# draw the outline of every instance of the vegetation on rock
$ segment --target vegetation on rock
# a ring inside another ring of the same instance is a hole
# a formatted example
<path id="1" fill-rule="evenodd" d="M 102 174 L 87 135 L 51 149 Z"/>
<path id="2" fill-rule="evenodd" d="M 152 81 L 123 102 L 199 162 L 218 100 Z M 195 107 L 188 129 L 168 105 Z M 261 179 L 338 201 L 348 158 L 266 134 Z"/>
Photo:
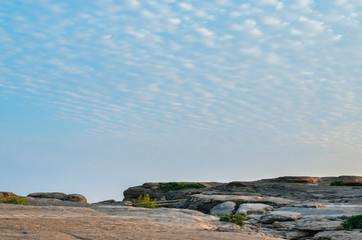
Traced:
<path id="1" fill-rule="evenodd" d="M 358 215 L 355 215 L 348 218 L 344 221 L 343 220 L 342 226 L 347 229 L 353 229 L 357 228 L 362 229 L 362 214 Z"/>
<path id="2" fill-rule="evenodd" d="M 191 189 L 205 188 L 204 187 L 204 186 L 198 183 L 194 183 L 178 182 L 170 182 L 166 183 L 163 183 L 159 184 L 158 189 L 163 191 L 166 192 L 174 190 Z"/>
<path id="3" fill-rule="evenodd" d="M 3 203 L 15 204 L 24 205 L 29 205 L 28 200 L 27 198 L 22 198 L 18 196 L 10 196 L 12 197 L 4 198 L 0 198 L 0 202 Z"/>
<path id="4" fill-rule="evenodd" d="M 144 196 L 140 195 L 137 200 L 134 200 L 134 203 L 136 207 L 151 208 L 157 208 L 157 206 L 156 199 L 151 199 L 149 195 L 147 194 Z"/>
<path id="5" fill-rule="evenodd" d="M 241 226 L 244 225 L 245 220 L 246 220 L 244 216 L 242 215 L 228 215 L 220 217 L 220 221 L 229 222 L 234 223 Z"/>
<path id="6" fill-rule="evenodd" d="M 330 185 L 331 186 L 344 186 L 344 182 L 340 180 L 335 180 L 331 182 Z"/>

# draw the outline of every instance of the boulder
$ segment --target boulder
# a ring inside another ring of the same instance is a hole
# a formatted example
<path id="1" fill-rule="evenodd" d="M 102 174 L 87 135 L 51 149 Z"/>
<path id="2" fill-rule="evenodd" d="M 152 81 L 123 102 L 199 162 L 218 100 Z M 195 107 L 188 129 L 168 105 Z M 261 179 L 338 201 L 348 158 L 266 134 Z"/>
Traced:
<path id="1" fill-rule="evenodd" d="M 152 200 L 153 199 L 159 200 L 164 197 L 165 197 L 165 192 L 157 189 L 160 183 L 146 183 L 141 186 L 137 186 L 128 188 L 128 189 L 123 192 L 124 198 L 123 200 L 126 201 L 132 201 L 136 199 L 141 195 L 144 196 L 148 194 Z"/>
<path id="2" fill-rule="evenodd" d="M 165 193 L 165 199 L 168 200 L 186 199 L 190 196 L 192 195 L 201 193 L 203 191 L 200 189 L 185 189 L 181 190 L 177 190 L 169 191 Z"/>
<path id="3" fill-rule="evenodd" d="M 283 183 L 295 183 L 308 184 L 312 184 L 316 183 L 320 181 L 320 177 L 301 176 L 300 176 L 282 176 L 284 177 L 280 177 L 272 179 L 263 179 L 262 181 L 274 182 Z"/>
<path id="4" fill-rule="evenodd" d="M 0 198 L 5 198 L 14 197 L 19 196 L 11 192 L 0 192 Z"/>
<path id="5" fill-rule="evenodd" d="M 237 211 L 236 212 L 237 215 L 245 215 L 243 216 L 250 215 L 260 215 L 265 213 L 268 211 L 272 211 L 273 209 L 273 207 L 269 205 L 258 203 L 243 203 L 245 204 L 240 204 Z"/>
<path id="6" fill-rule="evenodd" d="M 58 192 L 38 192 L 36 193 L 32 193 L 28 195 L 28 197 L 41 198 L 50 198 L 62 200 L 67 196 L 67 194 Z"/>
<path id="7" fill-rule="evenodd" d="M 86 197 L 80 194 L 69 194 L 67 195 L 62 199 L 61 200 L 74 202 L 87 203 L 87 201 Z"/>
<path id="8" fill-rule="evenodd" d="M 341 226 L 342 221 L 330 221 L 326 219 L 324 220 L 313 221 L 307 220 L 301 220 L 291 223 L 293 225 L 293 229 L 295 229 L 303 231 L 311 231 L 315 232 L 320 231 L 330 231 L 341 230 L 343 229 L 342 224 Z"/>
<path id="9" fill-rule="evenodd" d="M 80 194 L 68 194 L 57 192 L 40 192 L 36 193 L 32 193 L 28 195 L 28 197 L 37 198 L 57 199 L 59 200 L 66 201 L 76 202 L 83 203 L 87 203 L 87 201 L 86 197 Z"/>
<path id="10" fill-rule="evenodd" d="M 215 206 L 210 210 L 210 214 L 212 215 L 219 216 L 231 215 L 235 209 L 236 203 L 230 201 L 226 201 L 228 202 L 221 203 Z"/>
<path id="11" fill-rule="evenodd" d="M 299 219 L 302 218 L 302 214 L 301 213 L 286 211 L 273 211 L 268 213 L 262 218 L 261 222 L 264 223 L 273 223 L 277 221 L 279 222 L 282 221 L 294 221 Z"/>

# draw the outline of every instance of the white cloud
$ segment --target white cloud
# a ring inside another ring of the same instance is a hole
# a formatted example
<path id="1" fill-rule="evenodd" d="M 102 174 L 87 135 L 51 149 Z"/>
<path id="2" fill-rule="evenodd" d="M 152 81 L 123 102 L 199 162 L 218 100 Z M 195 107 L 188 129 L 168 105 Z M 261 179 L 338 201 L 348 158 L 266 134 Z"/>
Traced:
<path id="1" fill-rule="evenodd" d="M 196 31 L 202 35 L 206 37 L 210 37 L 214 36 L 214 33 L 208 29 L 203 27 L 198 27 L 200 28 L 196 28 Z"/>
<path id="2" fill-rule="evenodd" d="M 171 24 L 175 24 L 176 25 L 181 23 L 181 20 L 178 18 L 170 18 L 169 21 Z"/>
<path id="3" fill-rule="evenodd" d="M 188 3 L 183 2 L 178 4 L 180 8 L 186 11 L 192 11 L 194 9 L 192 5 Z"/>

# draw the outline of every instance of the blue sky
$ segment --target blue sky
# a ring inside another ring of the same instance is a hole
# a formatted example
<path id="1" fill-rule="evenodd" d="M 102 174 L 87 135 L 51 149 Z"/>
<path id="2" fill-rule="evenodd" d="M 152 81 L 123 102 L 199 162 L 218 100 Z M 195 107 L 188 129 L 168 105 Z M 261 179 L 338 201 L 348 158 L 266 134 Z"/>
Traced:
<path id="1" fill-rule="evenodd" d="M 351 174 L 362 175 L 362 96 L 361 65 L 362 59 L 362 27 L 361 22 L 362 2 L 349 0 L 303 0 L 287 1 L 269 0 L 247 1 L 217 0 L 204 1 L 146 0 L 130 0 L 126 1 L 104 0 L 83 2 L 42 0 L 0 1 L 0 133 L 1 189 L 23 194 L 40 191 L 82 192 L 91 202 L 113 198 L 120 200 L 124 189 L 147 181 L 217 181 L 248 180 L 285 175 L 313 175 L 318 176 Z"/>

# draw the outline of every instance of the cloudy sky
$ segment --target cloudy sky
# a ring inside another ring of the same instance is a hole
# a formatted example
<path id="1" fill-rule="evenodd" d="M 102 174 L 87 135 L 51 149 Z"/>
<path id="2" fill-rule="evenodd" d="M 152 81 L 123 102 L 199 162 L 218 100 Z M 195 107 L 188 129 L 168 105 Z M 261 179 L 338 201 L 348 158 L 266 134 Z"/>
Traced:
<path id="1" fill-rule="evenodd" d="M 84 194 L 91 202 L 113 198 L 121 201 L 123 189 L 149 181 L 216 181 L 249 180 L 286 175 L 309 175 L 320 176 L 350 174 L 362 175 L 362 54 L 362 2 L 351 0 L 264 0 L 252 1 L 214 0 L 206 1 L 184 0 L 100 0 L 96 1 L 46 0 L 0 0 L 0 189 L 25 195 L 36 191 L 55 191 Z"/>

